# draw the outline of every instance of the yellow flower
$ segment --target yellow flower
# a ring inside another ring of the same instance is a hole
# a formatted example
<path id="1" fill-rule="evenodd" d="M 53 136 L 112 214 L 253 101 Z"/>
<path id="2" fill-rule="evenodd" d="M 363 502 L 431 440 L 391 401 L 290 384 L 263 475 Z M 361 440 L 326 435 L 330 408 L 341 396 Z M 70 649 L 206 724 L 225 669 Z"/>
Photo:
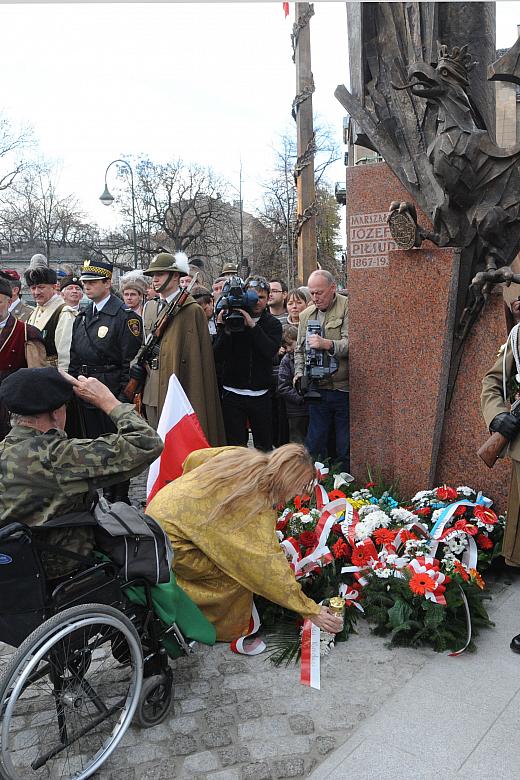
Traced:
<path id="1" fill-rule="evenodd" d="M 347 502 L 351 504 L 354 509 L 357 510 L 362 506 L 369 504 L 371 502 L 362 499 L 358 500 L 355 500 L 351 498 L 346 498 Z"/>
<path id="2" fill-rule="evenodd" d="M 472 567 L 469 571 L 469 572 L 473 580 L 478 587 L 483 590 L 485 587 L 485 581 L 477 570 L 473 568 Z"/>

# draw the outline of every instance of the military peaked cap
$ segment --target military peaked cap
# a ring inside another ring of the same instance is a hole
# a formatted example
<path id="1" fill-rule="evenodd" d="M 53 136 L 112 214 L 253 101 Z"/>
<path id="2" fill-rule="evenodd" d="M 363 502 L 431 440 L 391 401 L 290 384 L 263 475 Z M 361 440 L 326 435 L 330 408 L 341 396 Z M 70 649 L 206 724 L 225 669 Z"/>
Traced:
<path id="1" fill-rule="evenodd" d="M 111 279 L 113 271 L 113 264 L 105 261 L 96 260 L 92 262 L 89 260 L 85 260 L 82 268 L 80 277 L 81 281 L 104 279 Z"/>
<path id="2" fill-rule="evenodd" d="M 73 395 L 73 387 L 59 372 L 56 368 L 50 367 L 43 368 L 23 368 L 16 371 L 3 380 L 0 386 L 0 399 L 11 412 L 23 415 L 35 415 L 53 411 L 70 401 Z"/>

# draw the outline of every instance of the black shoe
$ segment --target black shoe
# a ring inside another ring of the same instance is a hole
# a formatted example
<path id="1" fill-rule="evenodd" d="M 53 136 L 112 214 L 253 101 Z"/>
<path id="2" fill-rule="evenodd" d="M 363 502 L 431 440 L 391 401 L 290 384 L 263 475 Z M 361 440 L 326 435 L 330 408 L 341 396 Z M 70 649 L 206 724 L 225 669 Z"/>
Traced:
<path id="1" fill-rule="evenodd" d="M 517 635 L 511 640 L 510 647 L 513 652 L 518 653 L 520 654 L 520 634 L 518 635 Z"/>

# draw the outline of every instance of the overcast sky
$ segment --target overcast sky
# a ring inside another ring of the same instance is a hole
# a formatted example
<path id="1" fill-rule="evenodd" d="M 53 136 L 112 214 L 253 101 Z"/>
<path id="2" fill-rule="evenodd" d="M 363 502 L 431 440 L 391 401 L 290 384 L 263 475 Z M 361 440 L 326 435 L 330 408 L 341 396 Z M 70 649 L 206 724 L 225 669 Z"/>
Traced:
<path id="1" fill-rule="evenodd" d="M 238 187 L 240 157 L 243 165 L 243 192 L 245 208 L 252 211 L 259 194 L 258 183 L 269 176 L 276 139 L 294 124 L 289 114 L 295 91 L 295 68 L 291 58 L 290 34 L 294 17 L 294 4 L 285 20 L 281 1 L 266 3 L 118 3 L 0 4 L 2 94 L 0 107 L 11 120 L 31 123 L 44 156 L 62 161 L 61 187 L 63 194 L 76 193 L 89 216 L 103 225 L 116 224 L 116 212 L 99 204 L 107 164 L 119 156 L 144 154 L 157 161 L 178 158 L 210 166 Z M 348 82 L 347 24 L 344 2 L 317 2 L 311 24 L 312 66 L 316 88 L 313 100 L 314 111 L 333 127 L 340 143 L 344 111 L 333 95 L 336 84 Z M 510 46 L 516 38 L 516 24 L 520 22 L 520 2 L 498 2 L 497 7 L 497 45 Z M 343 164 L 337 163 L 329 178 L 333 181 L 344 179 Z"/>

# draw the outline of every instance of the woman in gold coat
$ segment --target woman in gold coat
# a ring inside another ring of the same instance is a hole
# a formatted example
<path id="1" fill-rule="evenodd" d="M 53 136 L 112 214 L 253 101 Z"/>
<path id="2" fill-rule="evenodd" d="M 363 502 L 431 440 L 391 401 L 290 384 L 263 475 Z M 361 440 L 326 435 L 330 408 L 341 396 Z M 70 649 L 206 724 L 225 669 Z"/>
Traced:
<path id="1" fill-rule="evenodd" d="M 211 448 L 195 451 L 186 459 L 182 476 L 160 490 L 147 507 L 147 513 L 160 523 L 171 539 L 174 550 L 173 568 L 179 585 L 198 606 L 216 628 L 218 640 L 230 641 L 247 634 L 252 610 L 253 594 L 258 594 L 313 621 L 317 626 L 332 633 L 340 631 L 343 622 L 326 607 L 319 605 L 304 595 L 280 546 L 275 530 L 277 516 L 275 507 L 302 492 L 315 477 L 315 469 L 310 456 L 303 446 L 289 443 L 269 453 L 241 447 Z"/>

